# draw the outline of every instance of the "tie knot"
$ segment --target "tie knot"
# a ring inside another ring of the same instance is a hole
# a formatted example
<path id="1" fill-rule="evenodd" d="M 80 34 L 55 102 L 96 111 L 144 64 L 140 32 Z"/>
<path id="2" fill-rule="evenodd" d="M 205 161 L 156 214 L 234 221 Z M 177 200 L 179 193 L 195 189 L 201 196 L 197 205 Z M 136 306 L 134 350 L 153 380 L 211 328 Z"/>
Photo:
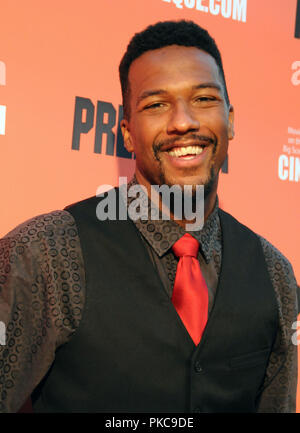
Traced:
<path id="1" fill-rule="evenodd" d="M 193 237 L 189 234 L 187 233 L 179 239 L 172 247 L 174 254 L 178 257 L 188 256 L 197 257 L 198 252 L 199 248 L 199 242 Z"/>

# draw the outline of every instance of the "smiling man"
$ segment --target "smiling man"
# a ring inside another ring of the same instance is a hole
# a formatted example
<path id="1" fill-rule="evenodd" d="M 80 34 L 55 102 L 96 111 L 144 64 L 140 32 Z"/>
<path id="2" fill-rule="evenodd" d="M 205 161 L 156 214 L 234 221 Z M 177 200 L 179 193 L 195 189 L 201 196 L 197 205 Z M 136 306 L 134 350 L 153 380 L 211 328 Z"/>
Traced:
<path id="1" fill-rule="evenodd" d="M 174 220 L 173 204 L 170 200 L 171 219 L 148 217 L 135 220 L 120 218 L 102 221 L 97 218 L 98 197 L 93 197 L 54 212 L 31 219 L 15 229 L 0 241 L 1 298 L 0 317 L 6 328 L 6 346 L 0 347 L 1 395 L 0 409 L 4 412 L 17 411 L 31 393 L 34 412 L 163 412 L 167 413 L 228 412 L 295 412 L 297 374 L 297 347 L 292 344 L 293 324 L 297 317 L 297 285 L 290 263 L 275 247 L 218 207 L 217 192 L 219 173 L 227 155 L 228 144 L 234 135 L 234 110 L 229 101 L 220 53 L 208 32 L 192 22 L 159 22 L 134 36 L 120 64 L 120 73 L 124 110 L 122 129 L 126 149 L 136 155 L 136 173 L 128 186 L 144 189 L 146 207 L 151 207 L 151 186 L 172 188 L 175 184 L 182 191 L 189 185 L 193 201 L 199 186 L 204 185 L 204 226 L 200 231 L 186 232 L 188 219 Z M 112 194 L 124 205 L 117 187 Z M 126 197 L 128 211 L 133 197 Z"/>

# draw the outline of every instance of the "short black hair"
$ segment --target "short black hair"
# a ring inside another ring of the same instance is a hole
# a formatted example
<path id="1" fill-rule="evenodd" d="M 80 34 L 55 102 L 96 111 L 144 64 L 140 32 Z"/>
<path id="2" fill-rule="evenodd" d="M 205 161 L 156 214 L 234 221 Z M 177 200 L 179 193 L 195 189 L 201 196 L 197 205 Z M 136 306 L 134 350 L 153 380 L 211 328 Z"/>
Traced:
<path id="1" fill-rule="evenodd" d="M 119 65 L 119 73 L 122 93 L 124 113 L 124 117 L 128 119 L 130 114 L 129 105 L 129 96 L 130 92 L 128 76 L 130 66 L 134 60 L 141 56 L 145 52 L 161 48 L 172 45 L 177 45 L 189 47 L 196 47 L 210 54 L 215 60 L 224 83 L 225 100 L 229 106 L 229 100 L 221 56 L 215 41 L 207 31 L 192 21 L 182 20 L 178 21 L 169 21 L 159 22 L 149 26 L 144 30 L 134 35 L 128 44 L 127 49 Z"/>

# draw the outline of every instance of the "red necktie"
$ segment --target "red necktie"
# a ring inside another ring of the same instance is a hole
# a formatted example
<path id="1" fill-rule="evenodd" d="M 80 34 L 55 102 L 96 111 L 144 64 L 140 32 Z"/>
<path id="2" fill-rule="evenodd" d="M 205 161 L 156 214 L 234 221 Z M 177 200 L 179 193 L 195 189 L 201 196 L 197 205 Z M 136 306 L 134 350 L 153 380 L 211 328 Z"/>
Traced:
<path id="1" fill-rule="evenodd" d="M 190 235 L 186 233 L 183 237 L 178 240 L 172 247 L 175 255 L 180 258 L 178 263 L 177 268 L 172 298 L 172 301 L 181 319 L 195 344 L 198 345 L 207 322 L 208 308 L 208 292 L 205 280 L 202 274 L 197 256 L 199 248 L 199 242 Z"/>

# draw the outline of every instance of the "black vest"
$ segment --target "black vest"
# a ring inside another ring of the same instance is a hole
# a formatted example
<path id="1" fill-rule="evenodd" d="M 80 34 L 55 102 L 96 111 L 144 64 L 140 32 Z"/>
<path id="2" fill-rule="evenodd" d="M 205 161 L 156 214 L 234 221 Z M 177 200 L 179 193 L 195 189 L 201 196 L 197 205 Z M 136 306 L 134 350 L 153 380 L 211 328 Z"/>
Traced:
<path id="1" fill-rule="evenodd" d="M 195 347 L 164 289 L 134 224 L 131 220 L 123 221 L 99 221 L 96 217 L 96 207 L 100 199 L 95 197 L 66 208 L 75 219 L 79 232 L 86 272 L 86 300 L 82 320 L 72 339 L 57 350 L 55 361 L 40 388 L 33 408 L 37 412 L 207 412 L 256 412 L 268 360 L 277 331 L 278 319 L 275 295 L 268 273 L 260 241 L 254 233 L 223 211 L 219 211 L 222 230 L 223 245 L 221 273 L 214 303 L 200 344 Z"/>

